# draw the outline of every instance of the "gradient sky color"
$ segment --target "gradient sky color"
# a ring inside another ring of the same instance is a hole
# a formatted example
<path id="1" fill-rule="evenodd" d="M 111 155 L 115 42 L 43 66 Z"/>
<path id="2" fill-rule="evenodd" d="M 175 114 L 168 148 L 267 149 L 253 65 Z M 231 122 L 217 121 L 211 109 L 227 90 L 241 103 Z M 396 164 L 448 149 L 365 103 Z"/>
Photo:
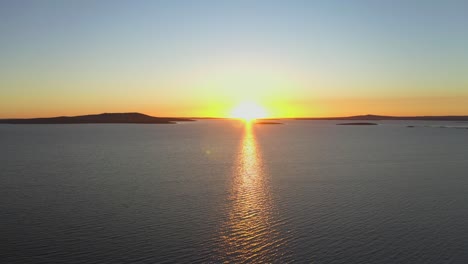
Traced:
<path id="1" fill-rule="evenodd" d="M 430 1 L 329 0 L 249 1 L 186 1 L 178 0 L 156 1 L 44 1 L 2 0 L 0 6 L 0 118 L 72 115 L 107 112 L 141 112 L 157 116 L 227 116 L 235 106 L 244 101 L 254 101 L 264 106 L 272 117 L 337 116 L 361 114 L 406 115 L 468 115 L 468 0 Z"/>

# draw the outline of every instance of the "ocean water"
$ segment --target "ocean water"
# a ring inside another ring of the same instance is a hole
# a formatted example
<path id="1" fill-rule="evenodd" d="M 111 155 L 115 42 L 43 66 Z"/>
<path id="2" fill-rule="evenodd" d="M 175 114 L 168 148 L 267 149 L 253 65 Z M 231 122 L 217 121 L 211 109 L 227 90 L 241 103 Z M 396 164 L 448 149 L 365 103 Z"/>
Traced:
<path id="1" fill-rule="evenodd" d="M 336 121 L 288 121 L 283 125 L 259 125 L 247 126 L 237 121 L 204 120 L 174 125 L 0 125 L 0 263 L 468 263 L 468 129 L 461 129 L 468 123 L 386 121 L 377 126 L 336 126 Z"/>

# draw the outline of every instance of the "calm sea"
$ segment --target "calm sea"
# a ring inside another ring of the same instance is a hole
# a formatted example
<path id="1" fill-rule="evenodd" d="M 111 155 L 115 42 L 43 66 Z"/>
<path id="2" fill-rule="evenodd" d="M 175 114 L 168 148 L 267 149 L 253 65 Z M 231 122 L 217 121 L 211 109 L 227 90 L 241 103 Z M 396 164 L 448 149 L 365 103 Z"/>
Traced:
<path id="1" fill-rule="evenodd" d="M 442 122 L 379 122 L 380 126 L 336 126 L 334 121 L 289 121 L 282 125 L 262 125 L 246 126 L 240 122 L 206 120 L 172 125 L 0 125 L 0 263 L 290 263 L 468 263 L 468 129 L 456 129 L 468 123 Z"/>

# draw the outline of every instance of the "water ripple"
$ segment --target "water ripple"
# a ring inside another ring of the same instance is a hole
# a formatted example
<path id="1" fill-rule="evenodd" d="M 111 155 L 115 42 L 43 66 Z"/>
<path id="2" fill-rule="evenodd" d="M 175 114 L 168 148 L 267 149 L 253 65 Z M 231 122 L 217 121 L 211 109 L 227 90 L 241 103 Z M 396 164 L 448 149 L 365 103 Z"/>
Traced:
<path id="1" fill-rule="evenodd" d="M 217 248 L 218 261 L 225 262 L 248 263 L 261 261 L 266 262 L 278 261 L 278 250 L 286 241 L 280 234 L 276 227 L 280 224 L 273 214 L 274 208 L 270 191 L 270 183 L 262 161 L 262 157 L 256 141 L 254 130 L 250 124 L 246 124 L 244 137 L 241 144 L 237 162 L 233 175 L 232 185 L 230 197 L 231 203 L 228 212 L 229 216 L 218 233 L 218 250 Z"/>

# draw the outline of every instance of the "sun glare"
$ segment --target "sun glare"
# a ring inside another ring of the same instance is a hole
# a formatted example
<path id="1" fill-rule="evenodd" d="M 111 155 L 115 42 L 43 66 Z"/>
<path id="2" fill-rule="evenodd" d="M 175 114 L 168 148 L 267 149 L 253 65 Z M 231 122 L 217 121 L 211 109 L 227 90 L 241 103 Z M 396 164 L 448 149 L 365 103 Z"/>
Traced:
<path id="1" fill-rule="evenodd" d="M 231 117 L 241 119 L 247 122 L 249 122 L 255 119 L 267 117 L 267 113 L 265 109 L 257 104 L 256 104 L 252 102 L 243 102 L 234 109 L 231 114 Z"/>

